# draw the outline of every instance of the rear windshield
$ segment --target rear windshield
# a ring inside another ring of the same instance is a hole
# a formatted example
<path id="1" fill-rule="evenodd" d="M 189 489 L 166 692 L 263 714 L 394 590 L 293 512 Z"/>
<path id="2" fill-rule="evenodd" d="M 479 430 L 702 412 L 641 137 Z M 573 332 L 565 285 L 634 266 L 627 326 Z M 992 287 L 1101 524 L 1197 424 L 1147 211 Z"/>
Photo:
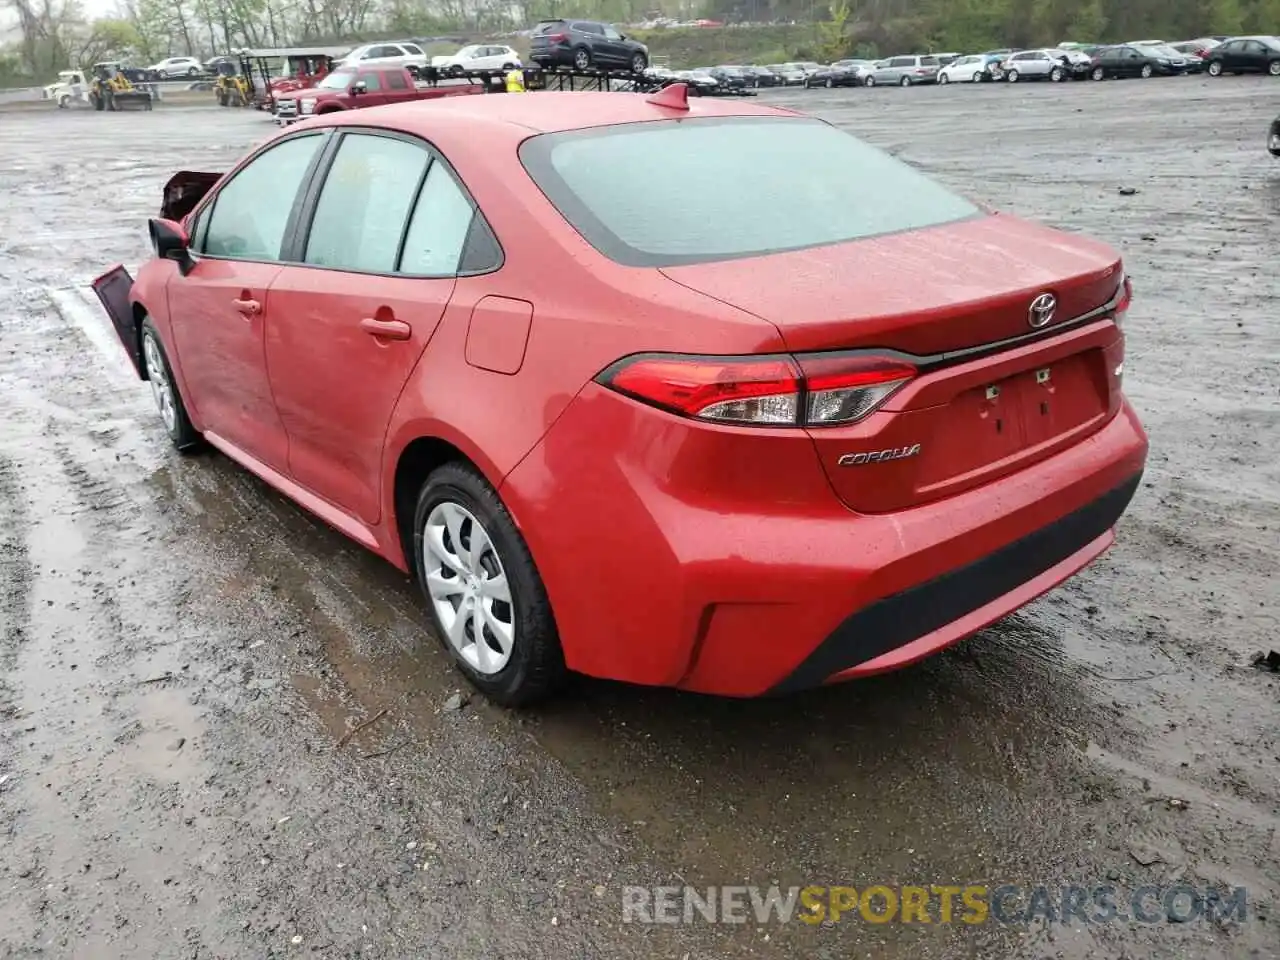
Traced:
<path id="1" fill-rule="evenodd" d="M 528 173 L 571 225 L 604 256 L 626 265 L 651 267 L 732 259 L 830 244 L 957 221 L 979 215 L 978 208 L 893 157 L 821 121 L 808 118 L 752 117 L 657 121 L 539 135 L 524 141 L 519 155 Z"/>

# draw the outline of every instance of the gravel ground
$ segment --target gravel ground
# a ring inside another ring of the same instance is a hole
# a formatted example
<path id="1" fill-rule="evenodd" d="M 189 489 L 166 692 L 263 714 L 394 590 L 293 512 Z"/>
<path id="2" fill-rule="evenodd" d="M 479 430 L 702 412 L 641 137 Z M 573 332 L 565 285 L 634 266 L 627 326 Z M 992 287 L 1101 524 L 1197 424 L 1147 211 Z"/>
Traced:
<path id="1" fill-rule="evenodd" d="M 853 129 L 977 199 L 1118 245 L 1135 281 L 1125 381 L 1152 435 L 1150 470 L 1109 554 L 1061 589 L 956 649 L 904 672 L 776 701 L 731 702 L 582 680 L 564 701 L 518 716 L 464 697 L 407 581 L 215 454 L 178 459 L 84 285 L 105 266 L 146 256 L 145 222 L 174 168 L 220 169 L 275 128 L 256 112 L 168 106 L 150 113 L 0 112 L 5 234 L 0 246 L 0 758 L 0 957 L 15 957 L 726 958 L 1280 957 L 1280 678 L 1249 665 L 1255 651 L 1275 647 L 1280 499 L 1279 167 L 1262 144 L 1280 86 L 1264 79 L 1180 80 L 770 94 Z M 1246 922 L 1051 924 L 624 925 L 623 884 L 697 884 L 1045 883 L 1248 887 Z"/>

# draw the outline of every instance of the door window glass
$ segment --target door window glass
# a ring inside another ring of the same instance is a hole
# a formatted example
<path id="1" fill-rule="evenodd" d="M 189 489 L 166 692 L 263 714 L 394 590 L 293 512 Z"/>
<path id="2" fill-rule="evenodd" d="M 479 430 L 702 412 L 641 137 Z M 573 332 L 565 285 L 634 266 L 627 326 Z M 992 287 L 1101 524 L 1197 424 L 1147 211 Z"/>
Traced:
<path id="1" fill-rule="evenodd" d="M 455 275 L 474 214 L 472 204 L 444 164 L 437 162 L 431 166 L 409 226 L 400 267 L 402 273 L 431 276 Z"/>
<path id="2" fill-rule="evenodd" d="M 396 138 L 350 133 L 343 138 L 320 193 L 303 258 L 305 263 L 348 270 L 381 273 L 394 272 L 405 223 L 430 158 L 425 148 Z"/>
<path id="3" fill-rule="evenodd" d="M 365 84 L 366 92 L 372 92 L 380 90 L 380 76 L 378 73 L 370 72 L 359 74 L 357 82 L 361 82 Z"/>
<path id="4" fill-rule="evenodd" d="M 287 140 L 257 156 L 235 175 L 216 195 L 201 251 L 211 256 L 274 262 L 279 259 L 286 228 L 299 188 L 322 139 L 321 135 L 315 134 Z"/>

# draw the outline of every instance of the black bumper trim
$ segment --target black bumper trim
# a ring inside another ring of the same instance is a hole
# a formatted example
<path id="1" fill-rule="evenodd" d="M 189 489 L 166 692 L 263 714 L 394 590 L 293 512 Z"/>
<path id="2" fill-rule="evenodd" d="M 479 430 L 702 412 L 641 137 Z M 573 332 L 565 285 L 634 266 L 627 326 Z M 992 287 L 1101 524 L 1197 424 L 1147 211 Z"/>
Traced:
<path id="1" fill-rule="evenodd" d="M 1141 480 L 1141 471 L 1120 486 L 1062 518 L 974 562 L 899 593 L 881 599 L 849 616 L 785 679 L 776 685 L 769 693 L 782 694 L 817 686 L 834 674 L 858 666 L 943 627 L 997 599 L 1055 566 L 1111 529 L 1128 506 Z"/>

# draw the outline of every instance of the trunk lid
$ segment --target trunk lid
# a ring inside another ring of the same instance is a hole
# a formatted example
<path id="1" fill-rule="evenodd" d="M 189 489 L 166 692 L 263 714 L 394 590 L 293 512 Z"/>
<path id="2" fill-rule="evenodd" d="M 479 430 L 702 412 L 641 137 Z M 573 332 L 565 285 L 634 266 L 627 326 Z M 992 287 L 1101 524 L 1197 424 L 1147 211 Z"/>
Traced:
<path id="1" fill-rule="evenodd" d="M 1123 273 L 1118 255 L 1102 244 L 1001 215 L 837 245 L 743 260 L 662 268 L 667 278 L 775 323 L 792 353 L 876 347 L 930 359 L 915 378 L 866 419 L 855 425 L 808 429 L 834 489 L 850 508 L 867 513 L 887 512 L 929 502 L 996 479 L 1070 446 L 1101 427 L 1119 408 L 1122 341 L 1117 325 L 1104 317 L 1052 336 L 1054 327 L 1098 309 L 1115 295 Z M 966 360 L 938 357 L 1033 334 L 1031 302 L 1045 292 L 1056 297 L 1056 310 L 1042 337 Z"/>

